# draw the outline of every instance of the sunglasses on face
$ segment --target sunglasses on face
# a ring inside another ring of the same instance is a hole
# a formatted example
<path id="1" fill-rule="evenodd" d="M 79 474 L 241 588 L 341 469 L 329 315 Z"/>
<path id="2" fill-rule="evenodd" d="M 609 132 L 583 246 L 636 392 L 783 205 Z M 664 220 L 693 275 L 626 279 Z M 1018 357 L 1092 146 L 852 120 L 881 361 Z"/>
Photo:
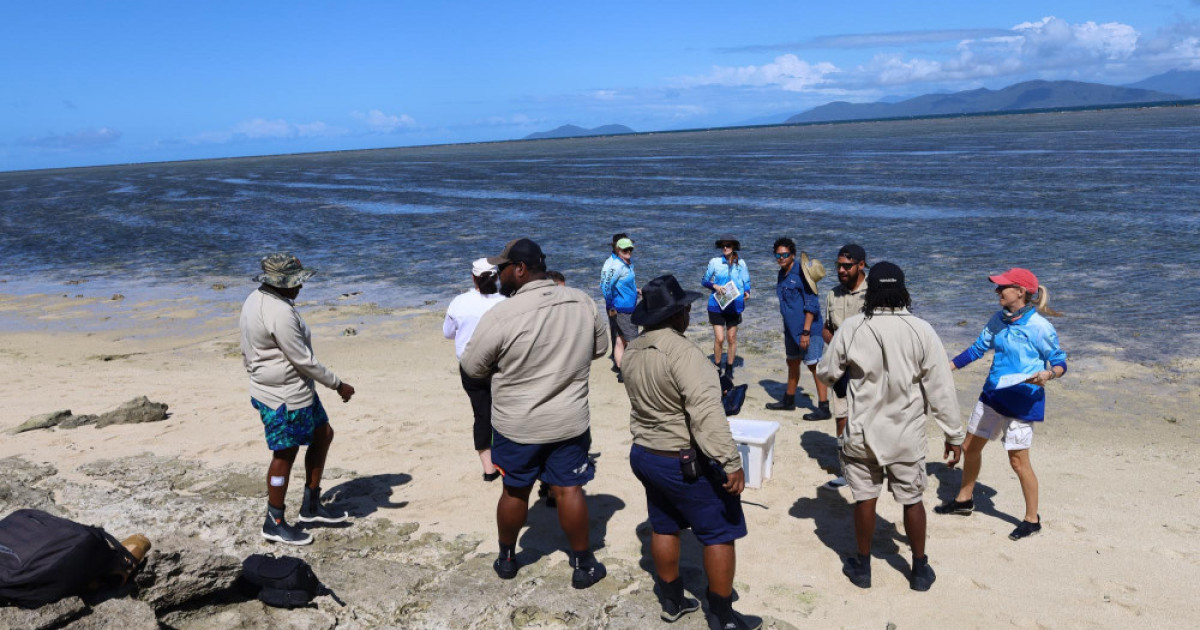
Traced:
<path id="1" fill-rule="evenodd" d="M 618 250 L 624 253 L 632 253 L 635 249 L 631 247 L 629 248 Z"/>
<path id="2" fill-rule="evenodd" d="M 506 263 L 501 263 L 496 266 L 497 270 L 497 274 L 502 273 L 505 269 L 513 264 L 512 262 L 504 262 Z"/>
<path id="3" fill-rule="evenodd" d="M 774 255 L 777 260 L 783 260 L 791 257 L 793 255 L 789 252 L 782 253 L 775 253 Z"/>
<path id="4" fill-rule="evenodd" d="M 1003 292 L 1006 289 L 1020 289 L 1020 287 L 1013 285 L 1000 285 L 995 288 L 995 292 L 998 294 Z"/>
<path id="5" fill-rule="evenodd" d="M 847 263 L 838 262 L 836 266 L 840 269 L 844 269 L 848 270 L 854 267 L 860 263 L 855 262 Z"/>

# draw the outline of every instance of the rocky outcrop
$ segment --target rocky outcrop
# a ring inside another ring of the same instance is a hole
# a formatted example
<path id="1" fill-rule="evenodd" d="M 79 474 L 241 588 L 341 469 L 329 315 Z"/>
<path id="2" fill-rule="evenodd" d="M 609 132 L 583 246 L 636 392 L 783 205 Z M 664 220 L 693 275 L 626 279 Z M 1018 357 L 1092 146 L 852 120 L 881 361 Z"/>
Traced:
<path id="1" fill-rule="evenodd" d="M 168 404 L 153 402 L 143 395 L 121 404 L 117 409 L 98 415 L 85 414 L 75 415 L 69 410 L 60 410 L 44 414 L 35 415 L 20 425 L 8 431 L 9 434 L 18 434 L 28 431 L 55 427 L 67 429 L 94 424 L 98 429 L 115 424 L 132 424 L 162 421 L 168 417 Z"/>
<path id="2" fill-rule="evenodd" d="M 625 630 L 657 623 L 658 609 L 649 574 L 638 563 L 599 555 L 608 567 L 608 577 L 588 590 L 572 590 L 565 554 L 550 541 L 522 543 L 522 568 L 516 580 L 501 581 L 492 572 L 493 547 L 468 536 L 447 537 L 421 532 L 417 523 L 395 522 L 375 515 L 380 508 L 403 508 L 391 500 L 392 488 L 412 479 L 404 474 L 361 476 L 347 470 L 327 469 L 325 499 L 356 517 L 349 526 L 320 528 L 313 545 L 287 549 L 260 539 L 264 489 L 261 469 L 233 466 L 210 468 L 202 463 L 146 454 L 80 465 L 70 480 L 58 477 L 54 467 L 13 458 L 0 460 L 0 517 L 20 507 L 40 507 L 84 523 L 100 525 L 119 539 L 137 532 L 146 534 L 155 545 L 126 589 L 99 602 L 71 598 L 34 611 L 0 607 L 0 628 L 73 629 L 273 630 L 281 627 L 305 630 L 365 630 L 379 628 L 584 628 Z M 252 552 L 294 555 L 309 562 L 323 586 L 311 607 L 289 610 L 269 608 L 242 591 L 237 583 L 242 560 Z M 534 506 L 530 527 L 557 527 L 557 518 L 543 506 Z M 702 614 L 692 614 L 672 626 L 681 630 L 698 630 L 708 627 Z M 765 627 L 780 630 L 792 627 L 769 619 Z M 702 582 L 688 585 L 689 590 L 703 590 Z"/>

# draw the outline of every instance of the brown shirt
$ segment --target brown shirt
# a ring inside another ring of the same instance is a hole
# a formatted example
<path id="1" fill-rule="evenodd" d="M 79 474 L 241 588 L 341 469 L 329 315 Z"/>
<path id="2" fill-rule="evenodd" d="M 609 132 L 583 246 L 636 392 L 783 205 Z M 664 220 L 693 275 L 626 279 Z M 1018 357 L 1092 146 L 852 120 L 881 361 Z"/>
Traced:
<path id="1" fill-rule="evenodd" d="M 553 280 L 536 280 L 526 284 L 511 297 L 498 303 L 482 316 L 460 359 L 462 370 L 472 378 L 492 378 L 492 427 L 507 438 L 522 444 L 540 444 L 560 441 L 581 435 L 589 427 L 588 382 L 591 360 L 605 356 L 610 346 L 607 326 L 594 301 L 581 290 L 558 286 Z"/>
<path id="2" fill-rule="evenodd" d="M 700 451 L 721 465 L 729 474 L 742 468 L 742 460 L 732 436 L 722 403 L 719 379 L 713 365 L 698 346 L 673 329 L 664 328 L 643 333 L 628 346 L 622 360 L 622 372 L 631 405 L 630 428 L 634 443 L 650 449 L 673 451 L 690 448 L 693 436 Z"/>
<path id="3" fill-rule="evenodd" d="M 849 318 L 861 313 L 865 300 L 867 286 L 866 277 L 862 277 L 857 289 L 851 290 L 839 284 L 826 293 L 824 309 L 825 316 L 824 323 L 826 329 L 835 332 Z"/>

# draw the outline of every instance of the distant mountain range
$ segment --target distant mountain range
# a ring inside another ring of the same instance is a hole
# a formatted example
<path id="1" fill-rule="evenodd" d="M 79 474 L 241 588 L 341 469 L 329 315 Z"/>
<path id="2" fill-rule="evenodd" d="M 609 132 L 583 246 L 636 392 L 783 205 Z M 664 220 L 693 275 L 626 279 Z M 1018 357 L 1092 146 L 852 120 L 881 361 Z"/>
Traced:
<path id="1" fill-rule="evenodd" d="M 892 103 L 886 102 L 864 103 L 835 102 L 822 105 L 786 119 L 786 124 L 871 119 L 896 118 L 1094 106 L 1182 100 L 1193 97 L 1177 92 L 1167 92 L 1137 87 L 1120 87 L 1101 84 L 1070 81 L 1044 81 L 1039 80 L 1019 83 L 996 91 L 984 88 L 948 94 L 928 94 Z M 1172 87 L 1184 85 L 1188 78 L 1161 79 L 1168 75 L 1159 75 L 1139 83 L 1157 86 Z M 1190 80 L 1200 89 L 1200 72 L 1195 72 Z"/>
<path id="2" fill-rule="evenodd" d="M 1200 98 L 1200 70 L 1173 70 L 1166 73 L 1150 77 L 1139 82 L 1123 86 L 1129 88 L 1152 90 L 1166 93 L 1177 94 L 1190 99 Z"/>
<path id="3" fill-rule="evenodd" d="M 636 133 L 632 128 L 617 124 L 604 125 L 591 129 L 587 129 L 574 125 L 567 124 L 549 131 L 532 133 L 522 138 L 527 140 L 538 139 L 563 138 L 608 135 L 629 134 Z"/>

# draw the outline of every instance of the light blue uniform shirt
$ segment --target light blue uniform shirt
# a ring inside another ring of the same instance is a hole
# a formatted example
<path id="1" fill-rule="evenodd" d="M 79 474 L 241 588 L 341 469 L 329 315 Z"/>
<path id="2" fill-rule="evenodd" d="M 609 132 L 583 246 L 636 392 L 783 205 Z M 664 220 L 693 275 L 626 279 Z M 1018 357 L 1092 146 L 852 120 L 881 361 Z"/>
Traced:
<path id="1" fill-rule="evenodd" d="M 716 286 L 720 286 L 732 281 L 742 293 L 729 307 L 737 313 L 744 312 L 744 294 L 751 290 L 750 278 L 746 264 L 739 256 L 737 266 L 731 266 L 724 256 L 712 258 L 709 262 L 702 280 L 702 285 L 711 290 Z M 716 313 L 722 310 L 717 302 L 715 292 L 708 299 L 707 311 Z"/>
<path id="2" fill-rule="evenodd" d="M 1061 367 L 1065 374 L 1067 354 L 1060 348 L 1056 331 L 1048 320 L 1033 309 L 1010 324 L 1004 323 L 1001 311 L 992 317 L 973 345 L 953 359 L 954 366 L 961 368 L 982 357 L 989 350 L 994 350 L 993 363 L 979 400 L 1004 416 L 1030 422 L 1042 421 L 1044 417 L 1045 391 L 1043 387 L 1025 383 L 1002 389 L 996 389 L 1000 377 L 1007 375 L 1031 373 L 1047 369 L 1046 365 Z"/>

